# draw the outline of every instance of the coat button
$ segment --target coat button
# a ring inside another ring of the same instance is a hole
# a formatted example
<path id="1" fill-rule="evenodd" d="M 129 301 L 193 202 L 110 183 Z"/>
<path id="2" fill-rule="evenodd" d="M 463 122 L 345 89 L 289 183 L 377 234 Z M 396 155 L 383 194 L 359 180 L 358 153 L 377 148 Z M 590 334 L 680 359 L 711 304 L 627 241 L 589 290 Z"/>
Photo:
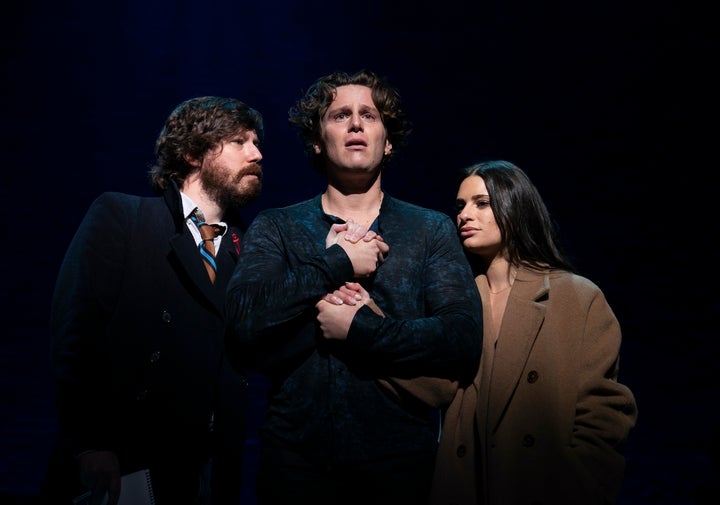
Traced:
<path id="1" fill-rule="evenodd" d="M 531 435 L 527 434 L 523 437 L 522 444 L 525 447 L 529 447 L 533 446 L 535 442 L 535 438 Z"/>
<path id="2" fill-rule="evenodd" d="M 166 323 L 170 323 L 172 319 L 172 317 L 170 313 L 166 310 L 165 309 L 162 313 L 161 318 L 162 316 L 162 321 Z"/>
<path id="3" fill-rule="evenodd" d="M 150 363 L 154 363 L 158 361 L 160 357 L 160 351 L 155 351 L 151 353 L 150 358 Z"/>
<path id="4" fill-rule="evenodd" d="M 535 383 L 538 380 L 539 376 L 538 372 L 534 370 L 533 370 L 528 373 L 527 378 L 527 382 L 533 384 L 531 383 Z"/>
<path id="5" fill-rule="evenodd" d="M 456 451 L 456 455 L 461 458 L 465 456 L 467 452 L 467 450 L 466 446 L 462 445 L 458 446 Z"/>

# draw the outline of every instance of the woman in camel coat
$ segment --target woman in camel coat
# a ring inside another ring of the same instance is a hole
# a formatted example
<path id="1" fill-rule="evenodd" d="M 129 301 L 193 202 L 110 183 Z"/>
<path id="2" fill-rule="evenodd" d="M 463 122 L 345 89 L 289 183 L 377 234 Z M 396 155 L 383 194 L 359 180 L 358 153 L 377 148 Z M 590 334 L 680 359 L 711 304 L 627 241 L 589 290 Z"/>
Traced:
<path id="1" fill-rule="evenodd" d="M 465 170 L 457 195 L 457 222 L 461 240 L 472 263 L 483 305 L 483 352 L 475 379 L 471 384 L 461 385 L 445 414 L 433 486 L 432 505 L 563 505 L 613 504 L 618 497 L 624 472 L 623 446 L 638 414 L 633 392 L 618 381 L 621 332 L 618 322 L 598 285 L 576 274 L 572 266 L 562 255 L 549 214 L 536 188 L 521 169 L 503 160 L 474 165 Z"/>

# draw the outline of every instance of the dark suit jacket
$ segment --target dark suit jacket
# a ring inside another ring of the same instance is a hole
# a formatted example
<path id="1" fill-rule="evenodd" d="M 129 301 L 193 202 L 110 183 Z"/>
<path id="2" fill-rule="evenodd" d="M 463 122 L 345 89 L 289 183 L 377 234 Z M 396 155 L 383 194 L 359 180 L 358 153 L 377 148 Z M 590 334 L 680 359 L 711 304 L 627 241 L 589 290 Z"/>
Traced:
<path id="1" fill-rule="evenodd" d="M 167 464 L 185 465 L 209 455 L 211 444 L 223 452 L 216 459 L 240 464 L 245 436 L 247 381 L 245 375 L 232 371 L 224 357 L 224 292 L 239 255 L 243 228 L 226 216 L 229 226 L 217 254 L 218 273 L 215 285 L 210 282 L 193 237 L 185 223 L 179 191 L 175 187 L 160 197 L 145 198 L 117 193 L 104 193 L 92 204 L 69 247 L 58 276 L 51 312 L 52 352 L 57 389 L 58 421 L 64 447 L 75 454 L 88 449 L 109 449 L 119 452 L 123 472 L 148 465 L 148 458 L 167 458 Z M 209 436 L 211 422 L 214 429 L 214 443 Z"/>

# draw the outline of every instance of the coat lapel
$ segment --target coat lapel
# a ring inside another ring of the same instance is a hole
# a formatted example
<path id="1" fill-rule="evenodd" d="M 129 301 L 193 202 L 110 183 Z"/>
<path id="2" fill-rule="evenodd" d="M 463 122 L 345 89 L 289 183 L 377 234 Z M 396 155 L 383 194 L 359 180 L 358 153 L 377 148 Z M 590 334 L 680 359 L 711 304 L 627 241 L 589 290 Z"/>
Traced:
<path id="1" fill-rule="evenodd" d="M 192 282 L 201 293 L 205 297 L 211 302 L 219 308 L 219 301 L 216 292 L 216 286 L 211 283 L 201 257 L 194 240 L 189 231 L 188 232 L 177 235 L 170 240 L 171 247 L 177 258 L 180 265 L 185 271 Z"/>
<path id="2" fill-rule="evenodd" d="M 170 239 L 170 246 L 176 258 L 180 268 L 184 270 L 190 280 L 204 297 L 213 305 L 221 315 L 224 310 L 224 301 L 225 289 L 228 283 L 238 257 L 240 231 L 236 228 L 230 228 L 223 238 L 221 248 L 217 255 L 218 269 L 218 274 L 215 285 L 211 283 L 194 239 L 187 227 L 182 210 L 182 205 L 179 192 L 175 186 L 165 191 L 164 196 L 167 204 L 173 217 L 176 234 Z M 232 242 L 237 238 L 237 243 Z"/>
<path id="3" fill-rule="evenodd" d="M 538 334 L 545 316 L 545 307 L 540 301 L 548 292 L 549 285 L 546 274 L 539 274 L 522 268 L 518 273 L 509 297 L 499 334 L 490 382 L 489 404 L 490 424 L 492 431 L 496 427 L 519 382 L 523 380 L 522 373 Z M 508 314 L 519 314 L 523 316 L 507 317 Z"/>
<path id="4" fill-rule="evenodd" d="M 236 228 L 230 228 L 223 238 L 220 248 L 216 256 L 216 261 L 218 269 L 215 285 L 215 295 L 218 296 L 217 303 L 220 305 L 224 303 L 225 291 L 237 263 L 241 249 L 241 234 Z"/>

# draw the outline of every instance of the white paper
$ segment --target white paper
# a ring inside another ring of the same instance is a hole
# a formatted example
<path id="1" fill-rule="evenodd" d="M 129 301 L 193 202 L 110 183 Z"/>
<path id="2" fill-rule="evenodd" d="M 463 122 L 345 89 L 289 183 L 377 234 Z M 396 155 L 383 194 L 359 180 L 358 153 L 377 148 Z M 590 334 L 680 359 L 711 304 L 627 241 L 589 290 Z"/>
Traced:
<path id="1" fill-rule="evenodd" d="M 129 474 L 123 475 L 121 479 L 121 493 L 118 501 L 118 505 L 155 505 L 149 469 L 144 469 Z M 90 493 L 89 491 L 77 497 L 73 501 L 73 505 L 85 505 L 89 503 Z M 107 493 L 100 505 L 106 505 L 108 501 Z"/>

